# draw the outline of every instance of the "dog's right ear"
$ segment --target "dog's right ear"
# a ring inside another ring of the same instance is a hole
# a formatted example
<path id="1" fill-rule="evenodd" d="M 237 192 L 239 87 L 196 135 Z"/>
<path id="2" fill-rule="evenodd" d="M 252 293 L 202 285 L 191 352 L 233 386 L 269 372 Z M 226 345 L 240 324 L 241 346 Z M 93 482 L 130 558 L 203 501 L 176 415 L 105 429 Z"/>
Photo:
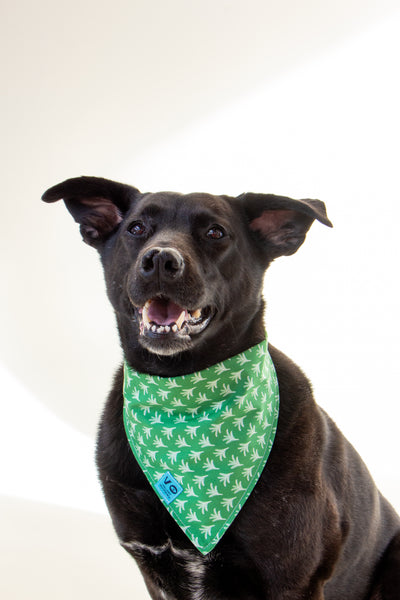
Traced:
<path id="1" fill-rule="evenodd" d="M 67 208 L 76 222 L 80 224 L 80 230 L 84 241 L 90 245 L 97 247 L 116 229 L 133 202 L 140 193 L 136 188 L 120 183 L 102 178 L 83 176 L 69 179 L 47 190 L 42 196 L 42 200 L 49 203 L 63 199 Z"/>

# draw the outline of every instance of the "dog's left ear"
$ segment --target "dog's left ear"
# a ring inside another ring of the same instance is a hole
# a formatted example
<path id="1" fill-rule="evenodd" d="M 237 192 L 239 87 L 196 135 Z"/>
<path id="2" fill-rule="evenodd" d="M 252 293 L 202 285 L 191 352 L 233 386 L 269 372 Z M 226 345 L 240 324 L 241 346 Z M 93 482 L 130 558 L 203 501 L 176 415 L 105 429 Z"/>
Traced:
<path id="1" fill-rule="evenodd" d="M 118 226 L 134 200 L 141 194 L 137 189 L 131 186 L 103 178 L 82 176 L 67 180 L 47 190 L 42 197 L 44 201 L 50 203 L 63 199 L 67 208 L 76 222 L 80 224 L 80 230 L 84 241 L 90 245 L 99 248 L 102 243 Z"/>
<path id="2" fill-rule="evenodd" d="M 327 216 L 325 205 L 322 201 L 309 199 L 297 200 L 285 197 L 268 194 L 247 193 L 242 195 L 237 199 L 241 202 L 247 218 L 249 229 L 254 232 L 267 254 L 271 259 L 284 255 L 290 255 L 296 252 L 305 239 L 307 232 L 315 219 L 327 226 L 333 227 Z"/>

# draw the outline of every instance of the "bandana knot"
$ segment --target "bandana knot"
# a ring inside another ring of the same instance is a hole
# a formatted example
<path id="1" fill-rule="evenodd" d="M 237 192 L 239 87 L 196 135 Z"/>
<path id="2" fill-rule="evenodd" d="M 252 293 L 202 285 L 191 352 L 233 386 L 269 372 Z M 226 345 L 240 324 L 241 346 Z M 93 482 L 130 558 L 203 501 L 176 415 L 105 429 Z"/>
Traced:
<path id="1" fill-rule="evenodd" d="M 279 392 L 275 370 L 265 341 L 240 354 L 200 372 L 178 377 L 166 378 L 136 372 L 126 362 L 124 368 L 124 422 L 127 437 L 135 457 L 158 497 L 194 545 L 204 554 L 212 550 L 240 511 L 258 480 L 270 454 L 276 431 L 279 408 Z"/>

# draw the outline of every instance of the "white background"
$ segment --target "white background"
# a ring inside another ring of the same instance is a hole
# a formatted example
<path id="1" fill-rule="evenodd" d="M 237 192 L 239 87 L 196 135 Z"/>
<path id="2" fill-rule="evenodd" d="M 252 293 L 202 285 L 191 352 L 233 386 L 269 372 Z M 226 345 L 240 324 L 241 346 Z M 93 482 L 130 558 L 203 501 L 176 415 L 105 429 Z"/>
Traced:
<path id="1" fill-rule="evenodd" d="M 181 0 L 146 2 L 115 0 L 112 4 L 88 0 L 56 2 L 19 0 L 1 5 L 2 81 L 2 181 L 0 255 L 4 287 L 1 295 L 0 546 L 0 596 L 9 599 L 147 598 L 140 576 L 114 536 L 97 483 L 93 457 L 95 431 L 102 405 L 121 354 L 96 252 L 81 243 L 77 228 L 62 204 L 49 206 L 39 202 L 44 190 L 65 178 L 83 174 L 108 177 L 129 183 L 143 190 L 205 191 L 232 194 L 253 191 L 323 199 L 335 229 L 314 224 L 303 247 L 292 257 L 277 259 L 266 276 L 267 326 L 270 341 L 292 357 L 312 380 L 316 397 L 359 451 L 385 495 L 400 510 L 398 361 L 400 335 L 398 269 L 400 90 L 398 71 L 400 52 L 400 14 L 397 1 L 341 0 L 334 2 Z"/>

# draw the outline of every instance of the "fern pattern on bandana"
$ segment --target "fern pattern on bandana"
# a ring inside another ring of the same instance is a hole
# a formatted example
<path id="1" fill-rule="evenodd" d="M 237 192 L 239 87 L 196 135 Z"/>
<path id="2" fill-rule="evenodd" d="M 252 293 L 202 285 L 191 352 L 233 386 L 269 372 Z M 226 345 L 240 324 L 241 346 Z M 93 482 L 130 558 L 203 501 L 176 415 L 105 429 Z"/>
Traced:
<path id="1" fill-rule="evenodd" d="M 164 378 L 136 372 L 126 362 L 124 369 L 124 424 L 130 446 L 141 468 L 161 501 L 194 545 L 205 555 L 212 550 L 240 511 L 258 480 L 270 454 L 276 431 L 279 409 L 279 389 L 274 366 L 265 341 L 240 354 L 200 372 L 173 378 Z"/>

